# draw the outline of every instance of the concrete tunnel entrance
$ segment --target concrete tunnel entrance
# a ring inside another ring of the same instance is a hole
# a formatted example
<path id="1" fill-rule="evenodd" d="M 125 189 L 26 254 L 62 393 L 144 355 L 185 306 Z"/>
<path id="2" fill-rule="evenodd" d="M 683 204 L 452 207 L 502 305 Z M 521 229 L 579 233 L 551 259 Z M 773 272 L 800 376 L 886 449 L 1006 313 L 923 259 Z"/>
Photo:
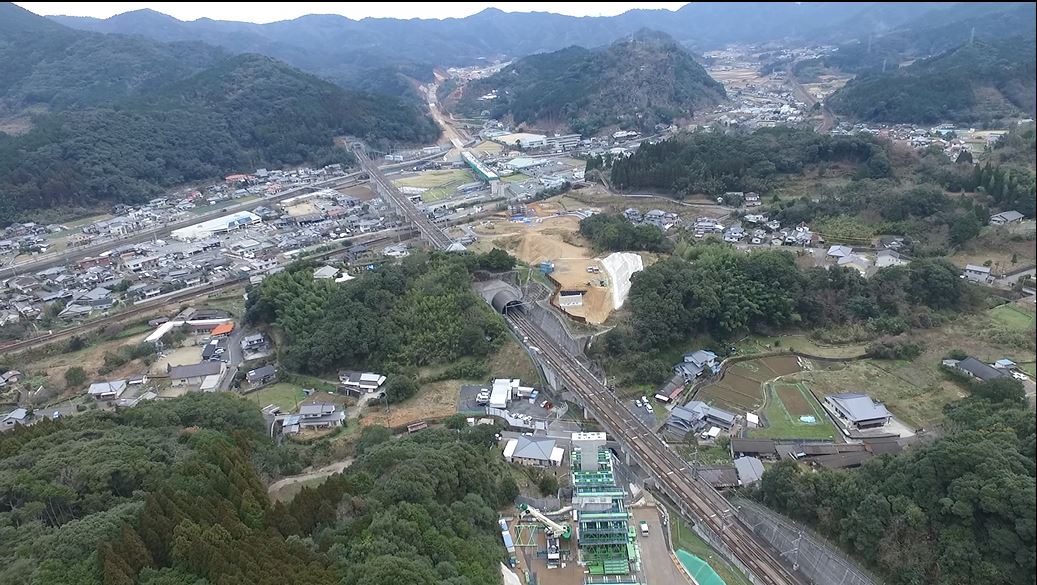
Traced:
<path id="1" fill-rule="evenodd" d="M 509 288 L 503 288 L 496 292 L 493 296 L 490 303 L 497 312 L 501 314 L 506 314 L 511 311 L 522 311 L 522 303 L 517 293 Z"/>

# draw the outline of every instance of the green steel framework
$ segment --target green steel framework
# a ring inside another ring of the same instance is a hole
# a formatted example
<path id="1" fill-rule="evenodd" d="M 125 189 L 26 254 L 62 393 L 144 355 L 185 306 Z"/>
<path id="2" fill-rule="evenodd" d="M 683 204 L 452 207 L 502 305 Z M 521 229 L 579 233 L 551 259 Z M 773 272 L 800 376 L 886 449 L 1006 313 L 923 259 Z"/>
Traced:
<path id="1" fill-rule="evenodd" d="M 574 501 L 581 497 L 607 498 L 612 500 L 609 509 L 599 511 L 580 511 L 578 517 L 578 537 L 581 554 L 590 575 L 625 575 L 629 573 L 631 558 L 629 553 L 630 533 L 629 516 L 625 504 L 625 493 L 616 484 L 610 453 L 605 448 L 599 448 L 597 455 L 597 471 L 584 471 L 580 469 L 582 454 L 578 449 L 574 449 L 570 458 Z"/>

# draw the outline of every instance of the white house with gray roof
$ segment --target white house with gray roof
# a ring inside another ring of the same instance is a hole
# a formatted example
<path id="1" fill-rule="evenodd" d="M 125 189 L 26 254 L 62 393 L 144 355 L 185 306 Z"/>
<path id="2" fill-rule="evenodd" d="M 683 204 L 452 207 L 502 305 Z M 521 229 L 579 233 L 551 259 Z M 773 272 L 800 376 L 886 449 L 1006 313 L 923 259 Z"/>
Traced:
<path id="1" fill-rule="evenodd" d="M 854 428 L 861 429 L 883 426 L 891 420 L 892 416 L 883 404 L 875 402 L 868 395 L 857 393 L 841 393 L 826 396 L 825 399 L 827 403 L 836 414 Z"/>
<path id="2" fill-rule="evenodd" d="M 533 466 L 560 466 L 564 457 L 564 449 L 556 445 L 556 440 L 552 439 L 522 436 L 517 438 L 509 439 L 503 451 L 503 455 L 507 462 Z"/>

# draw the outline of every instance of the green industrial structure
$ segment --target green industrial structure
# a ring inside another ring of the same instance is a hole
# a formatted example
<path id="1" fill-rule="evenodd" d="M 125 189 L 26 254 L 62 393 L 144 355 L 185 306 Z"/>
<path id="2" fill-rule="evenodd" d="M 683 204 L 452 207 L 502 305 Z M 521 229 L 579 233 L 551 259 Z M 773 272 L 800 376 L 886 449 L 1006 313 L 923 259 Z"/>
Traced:
<path id="1" fill-rule="evenodd" d="M 570 457 L 573 492 L 573 506 L 577 513 L 576 531 L 581 559 L 591 576 L 616 575 L 628 575 L 631 571 L 630 566 L 636 555 L 632 542 L 634 530 L 630 525 L 630 516 L 626 506 L 626 493 L 617 484 L 613 469 L 611 454 L 605 446 L 605 433 L 573 433 L 573 450 Z"/>

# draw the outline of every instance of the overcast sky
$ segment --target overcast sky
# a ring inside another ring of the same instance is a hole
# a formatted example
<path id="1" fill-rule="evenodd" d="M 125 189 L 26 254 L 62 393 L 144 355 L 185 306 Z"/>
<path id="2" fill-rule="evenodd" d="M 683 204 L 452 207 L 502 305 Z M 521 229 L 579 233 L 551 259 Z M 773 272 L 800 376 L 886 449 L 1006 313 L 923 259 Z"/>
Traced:
<path id="1" fill-rule="evenodd" d="M 489 7 L 495 7 L 508 12 L 549 12 L 578 16 L 611 16 L 636 8 L 660 8 L 676 10 L 685 2 L 509 2 L 493 3 L 471 2 L 442 2 L 434 3 L 412 2 L 349 2 L 337 3 L 305 2 L 279 3 L 159 2 L 16 2 L 19 6 L 41 15 L 89 16 L 103 18 L 138 9 L 147 8 L 173 16 L 181 20 L 193 20 L 205 17 L 214 19 L 263 23 L 292 19 L 308 14 L 338 14 L 354 19 L 369 17 L 414 18 L 443 18 L 468 16 Z"/>

